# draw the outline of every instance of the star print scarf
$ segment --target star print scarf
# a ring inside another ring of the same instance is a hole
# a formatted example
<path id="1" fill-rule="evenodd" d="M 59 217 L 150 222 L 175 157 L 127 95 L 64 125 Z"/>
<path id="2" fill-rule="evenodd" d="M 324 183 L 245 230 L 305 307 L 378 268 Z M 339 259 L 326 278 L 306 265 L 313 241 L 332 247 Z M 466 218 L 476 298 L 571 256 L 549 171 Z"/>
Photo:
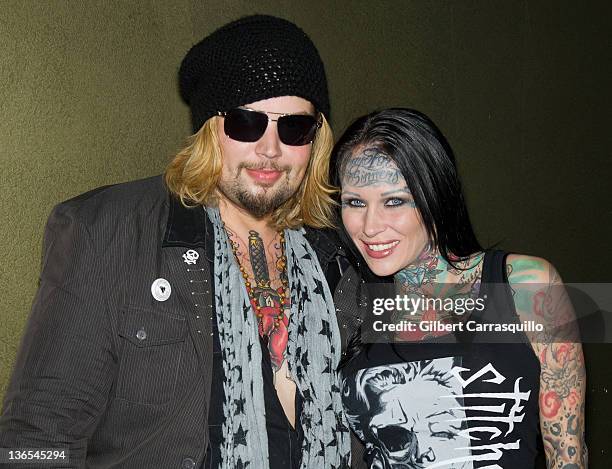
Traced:
<path id="1" fill-rule="evenodd" d="M 285 230 L 287 270 L 291 295 L 291 306 L 289 322 L 289 337 L 286 355 L 290 375 L 302 397 L 303 407 L 300 421 L 304 435 L 300 469 L 350 468 L 350 438 L 343 412 L 336 368 L 340 357 L 340 336 L 335 316 L 332 297 L 315 253 L 305 238 L 303 230 Z M 216 312 L 225 374 L 224 388 L 225 398 L 224 404 L 223 445 L 221 449 L 222 469 L 248 468 L 253 469 L 269 469 L 269 462 L 260 345 L 256 320 L 245 286 L 217 208 L 206 207 L 207 213 L 214 227 L 215 247 L 214 272 Z"/>

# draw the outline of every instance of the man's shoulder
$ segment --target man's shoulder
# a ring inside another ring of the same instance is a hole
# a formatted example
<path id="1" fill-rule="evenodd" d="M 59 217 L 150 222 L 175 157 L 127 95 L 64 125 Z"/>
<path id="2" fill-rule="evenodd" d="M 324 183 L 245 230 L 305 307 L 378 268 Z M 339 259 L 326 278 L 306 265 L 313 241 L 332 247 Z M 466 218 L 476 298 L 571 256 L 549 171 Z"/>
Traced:
<path id="1" fill-rule="evenodd" d="M 48 228 L 54 230 L 60 230 L 65 226 L 72 226 L 81 225 L 89 231 L 110 234 L 122 226 L 127 227 L 127 223 L 133 228 L 137 225 L 142 226 L 157 223 L 163 218 L 162 213 L 166 209 L 168 197 L 162 176 L 155 176 L 144 179 L 100 187 L 86 192 L 55 206 L 49 218 Z"/>
<path id="2" fill-rule="evenodd" d="M 316 228 L 305 226 L 305 236 L 308 241 L 319 258 L 323 258 L 328 260 L 343 252 L 339 236 L 335 229 L 325 228 Z"/>
<path id="3" fill-rule="evenodd" d="M 60 204 L 67 207 L 72 206 L 76 207 L 100 204 L 108 204 L 119 203 L 123 205 L 128 204 L 137 204 L 148 199 L 157 198 L 166 194 L 166 190 L 161 175 L 126 182 L 103 186 L 93 189 L 65 201 Z"/>
<path id="4" fill-rule="evenodd" d="M 92 220 L 107 216 L 119 216 L 126 215 L 164 203 L 167 199 L 167 194 L 162 175 L 142 179 L 99 187 L 62 202 L 55 207 L 54 213 L 69 213 L 83 221 Z"/>
<path id="5" fill-rule="evenodd" d="M 333 229 L 321 229 L 309 227 L 305 227 L 306 237 L 316 254 L 331 291 L 334 292 L 339 281 L 343 274 L 350 266 L 350 264 L 343 247 L 337 230 Z"/>

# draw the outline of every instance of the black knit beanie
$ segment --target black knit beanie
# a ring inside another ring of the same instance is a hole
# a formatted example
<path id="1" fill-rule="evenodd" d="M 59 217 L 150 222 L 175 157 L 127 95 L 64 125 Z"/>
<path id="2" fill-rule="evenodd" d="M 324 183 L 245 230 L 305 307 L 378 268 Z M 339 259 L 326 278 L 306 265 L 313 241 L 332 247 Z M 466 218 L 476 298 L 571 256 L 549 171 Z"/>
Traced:
<path id="1" fill-rule="evenodd" d="M 268 98 L 284 96 L 298 96 L 309 101 L 329 119 L 329 102 L 326 78 L 323 64 L 316 48 L 308 36 L 298 27 L 289 21 L 271 16 L 256 15 L 242 18 L 221 27 L 192 47 L 183 60 L 179 72 L 179 81 L 181 96 L 190 105 L 194 132 L 198 131 L 205 122 L 219 111 L 226 111 L 239 106 Z"/>

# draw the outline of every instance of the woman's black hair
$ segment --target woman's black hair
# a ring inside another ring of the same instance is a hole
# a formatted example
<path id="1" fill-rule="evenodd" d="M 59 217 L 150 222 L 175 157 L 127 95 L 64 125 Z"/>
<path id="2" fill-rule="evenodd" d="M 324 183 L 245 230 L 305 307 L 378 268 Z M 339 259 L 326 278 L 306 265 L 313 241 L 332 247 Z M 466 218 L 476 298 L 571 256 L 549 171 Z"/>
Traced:
<path id="1" fill-rule="evenodd" d="M 357 150 L 372 146 L 386 154 L 395 164 L 404 178 L 432 245 L 449 264 L 457 267 L 457 258 L 464 259 L 483 249 L 477 239 L 470 221 L 452 149 L 439 129 L 426 115 L 418 111 L 405 108 L 389 108 L 360 117 L 353 122 L 342 135 L 332 151 L 331 170 L 332 184 L 342 187 L 342 175 L 347 163 Z M 350 251 L 353 262 L 366 282 L 376 281 L 374 275 L 368 268 L 341 223 L 340 236 Z M 354 344 L 358 340 L 354 337 L 341 366 L 347 363 L 355 354 L 355 347 L 362 349 L 364 344 Z"/>

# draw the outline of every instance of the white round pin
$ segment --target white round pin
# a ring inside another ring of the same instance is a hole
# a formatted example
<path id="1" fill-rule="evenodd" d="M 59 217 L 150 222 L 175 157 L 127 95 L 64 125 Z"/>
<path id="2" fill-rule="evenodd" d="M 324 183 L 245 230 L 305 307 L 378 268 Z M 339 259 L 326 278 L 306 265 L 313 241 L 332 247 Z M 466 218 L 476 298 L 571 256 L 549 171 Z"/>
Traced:
<path id="1" fill-rule="evenodd" d="M 158 278 L 152 283 L 151 288 L 151 292 L 155 300 L 162 302 L 167 300 L 171 294 L 171 285 L 166 279 L 162 278 Z"/>

